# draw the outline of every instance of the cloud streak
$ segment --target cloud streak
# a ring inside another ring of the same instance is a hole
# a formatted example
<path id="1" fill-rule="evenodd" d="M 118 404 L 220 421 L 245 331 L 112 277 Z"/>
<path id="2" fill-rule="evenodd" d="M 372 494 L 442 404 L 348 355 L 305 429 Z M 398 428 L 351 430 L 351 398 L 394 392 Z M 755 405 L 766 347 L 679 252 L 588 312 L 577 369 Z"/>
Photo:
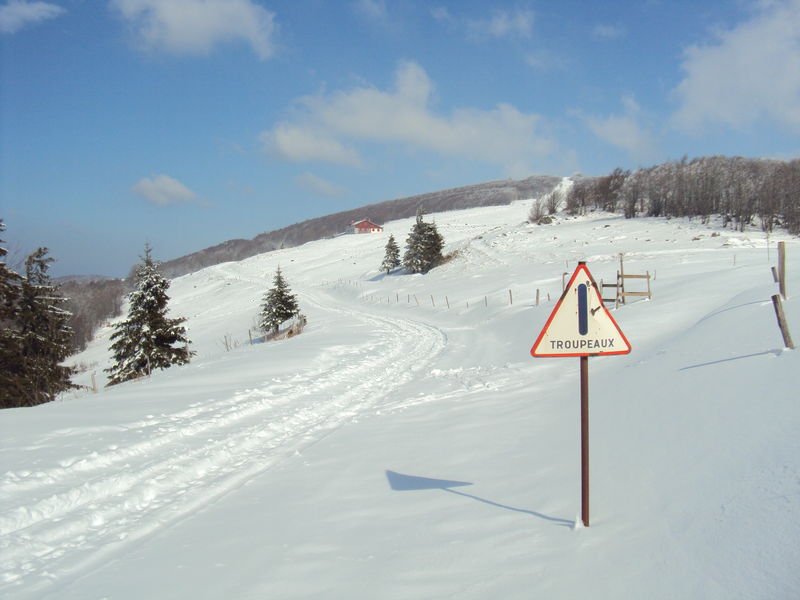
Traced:
<path id="1" fill-rule="evenodd" d="M 578 113 L 592 132 L 599 138 L 612 145 L 626 151 L 632 159 L 640 162 L 652 160 L 658 157 L 659 153 L 658 147 L 654 137 L 641 122 L 642 116 L 640 107 L 632 97 L 627 96 L 622 98 L 624 110 L 622 114 L 610 115 L 605 117 L 589 116 Z"/>
<path id="2" fill-rule="evenodd" d="M 338 197 L 343 195 L 346 191 L 344 188 L 314 174 L 309 172 L 305 172 L 295 178 L 296 184 L 302 189 L 313 194 L 328 197 Z"/>
<path id="3" fill-rule="evenodd" d="M 0 7 L 0 34 L 13 34 L 28 26 L 57 17 L 66 12 L 64 9 L 51 3 L 39 1 L 11 0 L 6 4 Z"/>
<path id="4" fill-rule="evenodd" d="M 443 156 L 465 158 L 503 165 L 510 175 L 530 174 L 530 160 L 546 155 L 553 147 L 553 142 L 540 132 L 541 120 L 540 115 L 524 113 L 508 103 L 501 103 L 489 110 L 457 107 L 448 115 L 437 114 L 430 108 L 434 86 L 424 69 L 414 62 L 404 62 L 396 70 L 394 89 L 384 90 L 368 87 L 304 97 L 298 101 L 299 120 L 295 123 L 281 122 L 260 137 L 270 151 L 286 160 L 319 160 L 336 164 L 355 166 L 364 163 L 353 147 L 352 142 L 368 142 L 403 146 L 411 149 L 431 151 Z"/>
<path id="5" fill-rule="evenodd" d="M 150 203 L 157 206 L 165 206 L 195 202 L 201 202 L 196 194 L 181 182 L 164 174 L 161 174 L 150 178 L 145 177 L 140 180 L 133 186 L 132 191 Z"/>
<path id="6" fill-rule="evenodd" d="M 276 29 L 273 14 L 251 0 L 112 0 L 111 5 L 122 17 L 130 23 L 140 44 L 148 50 L 163 51 L 175 54 L 200 55 L 208 54 L 220 43 L 242 41 L 249 44 L 254 53 L 262 60 L 269 58 L 274 52 L 274 40 Z"/>

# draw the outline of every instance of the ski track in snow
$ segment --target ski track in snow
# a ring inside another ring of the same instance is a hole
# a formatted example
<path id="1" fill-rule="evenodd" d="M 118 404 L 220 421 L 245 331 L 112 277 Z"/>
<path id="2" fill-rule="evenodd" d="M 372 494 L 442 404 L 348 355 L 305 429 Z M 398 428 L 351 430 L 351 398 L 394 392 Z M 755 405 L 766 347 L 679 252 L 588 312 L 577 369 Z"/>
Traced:
<path id="1" fill-rule="evenodd" d="M 153 416 L 123 425 L 130 443 L 111 447 L 105 455 L 94 451 L 85 455 L 60 460 L 58 465 L 34 472 L 6 472 L 0 480 L 6 500 L 22 496 L 36 499 L 25 506 L 0 506 L 0 562 L 3 574 L 0 592 L 12 590 L 20 584 L 38 585 L 27 576 L 46 577 L 39 585 L 47 585 L 47 572 L 78 574 L 116 550 L 194 512 L 361 415 L 401 405 L 392 393 L 411 379 L 444 349 L 448 339 L 442 331 L 420 322 L 335 308 L 305 293 L 303 299 L 348 318 L 368 322 L 373 334 L 366 342 L 338 350 L 352 354 L 352 359 L 314 368 L 257 389 L 242 390 L 231 397 L 197 403 L 185 410 Z"/>

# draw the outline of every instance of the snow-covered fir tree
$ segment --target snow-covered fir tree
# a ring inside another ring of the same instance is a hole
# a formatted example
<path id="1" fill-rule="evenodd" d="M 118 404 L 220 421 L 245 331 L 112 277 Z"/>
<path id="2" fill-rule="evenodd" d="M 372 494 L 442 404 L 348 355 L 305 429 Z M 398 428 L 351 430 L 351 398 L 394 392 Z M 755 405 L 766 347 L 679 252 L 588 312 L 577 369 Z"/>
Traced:
<path id="1" fill-rule="evenodd" d="M 260 325 L 263 330 L 274 333 L 278 331 L 280 324 L 299 313 L 299 306 L 296 296 L 292 294 L 290 289 L 282 274 L 280 267 L 278 267 L 273 280 L 273 286 L 265 295 L 260 314 Z"/>
<path id="2" fill-rule="evenodd" d="M 416 216 L 416 221 L 406 241 L 406 249 L 403 259 L 403 265 L 410 273 L 426 273 L 431 269 L 440 264 L 443 259 L 442 252 L 444 242 L 434 223 L 428 223 L 423 220 L 424 213 L 419 209 Z"/>
<path id="3" fill-rule="evenodd" d="M 400 251 L 393 235 L 390 236 L 385 247 L 385 256 L 381 265 L 381 269 L 386 271 L 387 274 L 401 265 L 400 255 Z"/>
<path id="4" fill-rule="evenodd" d="M 114 365 L 105 371 L 111 375 L 108 385 L 113 385 L 149 374 L 156 369 L 165 369 L 173 365 L 187 364 L 194 353 L 188 349 L 189 342 L 184 325 L 185 318 L 167 318 L 169 297 L 167 293 L 170 283 L 158 271 L 158 262 L 152 258 L 151 249 L 147 244 L 143 262 L 137 265 L 135 271 L 135 290 L 129 294 L 129 310 L 127 319 L 115 325 L 115 331 L 111 336 Z"/>
<path id="5" fill-rule="evenodd" d="M 8 407 L 19 406 L 18 400 L 24 391 L 24 380 L 21 376 L 21 343 L 17 323 L 19 299 L 19 288 L 22 277 L 7 266 L 5 259 L 8 251 L 2 246 L 3 240 L 0 240 L 0 407 Z M 0 218 L 0 234 L 5 230 L 5 225 Z"/>
<path id="6" fill-rule="evenodd" d="M 11 380 L 2 382 L 9 385 L 3 392 L 3 406 L 33 406 L 54 400 L 59 393 L 76 387 L 70 379 L 75 370 L 60 363 L 71 354 L 70 343 L 72 332 L 68 324 L 71 314 L 62 307 L 66 301 L 47 273 L 50 264 L 54 259 L 47 256 L 48 248 L 38 248 L 25 261 L 25 276 L 20 279 L 14 300 L 15 304 L 8 313 L 7 332 L 4 336 L 3 366 L 4 378 Z M 13 348 L 17 354 L 11 357 L 7 351 Z"/>

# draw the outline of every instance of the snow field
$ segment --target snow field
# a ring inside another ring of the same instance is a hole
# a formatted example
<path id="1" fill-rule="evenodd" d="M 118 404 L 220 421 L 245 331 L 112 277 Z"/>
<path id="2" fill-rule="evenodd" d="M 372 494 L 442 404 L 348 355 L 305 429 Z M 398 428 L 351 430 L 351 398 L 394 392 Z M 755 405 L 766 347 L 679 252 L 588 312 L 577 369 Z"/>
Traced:
<path id="1" fill-rule="evenodd" d="M 4 467 L 0 485 L 0 593 L 19 598 L 265 598 L 469 598 L 504 597 L 792 598 L 800 593 L 797 511 L 800 494 L 796 354 L 783 349 L 769 298 L 775 291 L 763 233 L 737 233 L 691 221 L 633 220 L 598 214 L 539 227 L 525 223 L 529 201 L 511 205 L 433 215 L 456 259 L 425 276 L 389 275 L 377 271 L 390 233 L 402 244 L 413 219 L 386 224 L 386 235 L 345 236 L 221 265 L 177 279 L 169 290 L 173 315 L 187 316 L 196 360 L 143 380 L 28 410 L 2 411 Z M 527 352 L 561 292 L 562 275 L 584 259 L 595 278 L 613 279 L 622 250 L 628 273 L 656 272 L 653 301 L 637 301 L 612 312 L 634 347 L 628 356 L 589 359 L 592 426 L 592 527 L 573 529 L 579 506 L 578 388 L 576 359 L 532 359 Z M 223 350 L 223 335 L 243 342 L 278 264 L 310 320 L 305 333 L 288 341 Z M 76 361 L 106 365 L 108 329 Z M 773 235 L 789 243 L 789 294 L 800 273 L 795 239 Z M 800 312 L 791 296 L 784 306 L 796 332 Z M 543 303 L 533 306 L 537 287 Z"/>

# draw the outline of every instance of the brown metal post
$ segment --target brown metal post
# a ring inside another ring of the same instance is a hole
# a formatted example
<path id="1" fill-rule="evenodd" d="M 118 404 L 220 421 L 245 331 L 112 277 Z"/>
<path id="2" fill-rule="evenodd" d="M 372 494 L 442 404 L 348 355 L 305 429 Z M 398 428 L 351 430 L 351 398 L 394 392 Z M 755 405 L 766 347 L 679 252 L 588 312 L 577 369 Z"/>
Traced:
<path id="1" fill-rule="evenodd" d="M 580 356 L 580 363 L 581 408 L 581 491 L 582 501 L 581 516 L 584 527 L 589 527 L 590 522 L 589 515 L 589 419 L 588 386 L 588 356 Z"/>

